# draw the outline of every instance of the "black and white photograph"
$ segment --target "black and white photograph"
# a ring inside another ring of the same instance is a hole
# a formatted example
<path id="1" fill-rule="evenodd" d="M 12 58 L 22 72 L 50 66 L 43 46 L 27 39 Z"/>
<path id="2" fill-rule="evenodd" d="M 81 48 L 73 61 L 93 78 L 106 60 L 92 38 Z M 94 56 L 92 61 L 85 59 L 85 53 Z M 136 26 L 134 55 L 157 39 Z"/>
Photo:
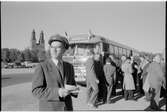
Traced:
<path id="1" fill-rule="evenodd" d="M 132 1 L 134 0 L 126 1 L 76 1 L 44 1 L 15 1 L 1 1 L 1 111 L 166 111 L 166 25 L 166 4 L 165 0 L 153 1 Z"/>

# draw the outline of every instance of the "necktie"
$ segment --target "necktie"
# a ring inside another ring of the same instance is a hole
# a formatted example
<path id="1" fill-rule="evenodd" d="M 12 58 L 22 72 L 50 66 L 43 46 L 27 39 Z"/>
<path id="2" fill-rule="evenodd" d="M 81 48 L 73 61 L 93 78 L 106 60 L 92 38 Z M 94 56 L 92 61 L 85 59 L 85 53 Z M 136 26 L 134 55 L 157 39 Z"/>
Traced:
<path id="1" fill-rule="evenodd" d="M 62 77 L 64 79 L 63 66 L 61 62 L 59 60 L 57 65 L 58 69 L 59 70 Z"/>

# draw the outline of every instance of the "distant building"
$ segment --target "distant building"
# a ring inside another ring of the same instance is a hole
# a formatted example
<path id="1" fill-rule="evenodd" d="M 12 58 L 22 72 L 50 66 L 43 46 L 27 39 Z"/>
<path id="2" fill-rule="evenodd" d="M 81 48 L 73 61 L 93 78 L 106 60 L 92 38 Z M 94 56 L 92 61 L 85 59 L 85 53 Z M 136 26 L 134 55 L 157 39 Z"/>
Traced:
<path id="1" fill-rule="evenodd" d="M 44 35 L 43 31 L 41 31 L 40 36 L 38 44 L 36 38 L 35 30 L 33 30 L 32 33 L 31 42 L 30 40 L 31 45 L 30 46 L 31 50 L 45 51 L 45 44 Z"/>

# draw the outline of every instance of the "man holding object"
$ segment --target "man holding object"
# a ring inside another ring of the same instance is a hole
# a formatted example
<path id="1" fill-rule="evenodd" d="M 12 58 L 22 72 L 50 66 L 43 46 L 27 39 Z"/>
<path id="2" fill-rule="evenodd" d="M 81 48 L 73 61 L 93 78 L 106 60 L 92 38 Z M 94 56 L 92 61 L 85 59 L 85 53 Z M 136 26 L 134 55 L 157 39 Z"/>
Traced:
<path id="1" fill-rule="evenodd" d="M 39 111 L 57 111 L 68 110 L 72 111 L 73 109 L 72 100 L 71 96 L 74 94 L 69 91 L 69 90 L 65 88 L 65 84 L 70 85 L 76 86 L 76 83 L 74 79 L 74 71 L 73 66 L 69 63 L 63 61 L 62 59 L 63 53 L 64 55 L 65 50 L 67 50 L 69 46 L 68 40 L 64 37 L 58 34 L 57 35 L 51 36 L 48 42 L 49 46 L 49 51 L 51 58 L 48 59 L 41 63 L 36 67 L 32 84 L 32 94 L 39 99 Z"/>

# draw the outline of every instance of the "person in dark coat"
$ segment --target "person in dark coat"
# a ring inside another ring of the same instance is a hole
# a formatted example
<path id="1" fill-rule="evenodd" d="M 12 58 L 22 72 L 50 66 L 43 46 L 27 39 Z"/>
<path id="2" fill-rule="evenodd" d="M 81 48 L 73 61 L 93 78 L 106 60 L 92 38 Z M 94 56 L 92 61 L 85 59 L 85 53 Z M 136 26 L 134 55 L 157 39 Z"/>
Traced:
<path id="1" fill-rule="evenodd" d="M 116 67 L 111 64 L 111 59 L 109 57 L 106 59 L 106 63 L 103 68 L 105 76 L 107 81 L 107 86 L 108 84 L 107 89 L 107 103 L 110 103 L 111 94 L 112 92 L 112 88 L 114 84 L 114 83 L 116 80 Z"/>
<path id="2" fill-rule="evenodd" d="M 138 92 L 140 90 L 139 85 L 139 77 L 137 67 L 138 66 L 136 62 L 134 61 L 134 57 L 131 57 L 132 70 L 132 74 L 134 81 L 136 92 Z"/>
<path id="3" fill-rule="evenodd" d="M 103 65 L 101 61 L 102 60 L 102 56 L 101 55 L 97 53 L 96 55 L 95 53 L 94 59 L 95 73 L 99 81 L 98 87 L 99 89 L 98 98 L 98 102 L 97 100 L 98 104 L 104 104 L 106 102 L 107 90 L 107 83 L 104 73 L 103 69 Z"/>
<path id="4" fill-rule="evenodd" d="M 51 58 L 49 58 L 43 62 L 39 63 L 39 64 L 35 69 L 34 75 L 32 83 L 32 95 L 39 99 L 39 111 L 61 111 L 68 110 L 72 111 L 73 109 L 72 100 L 71 96 L 77 96 L 77 95 L 72 93 L 67 89 L 69 88 L 65 88 L 66 85 L 70 85 L 75 88 L 76 87 L 76 83 L 74 79 L 74 70 L 72 64 L 69 63 L 62 60 L 62 56 L 66 49 L 68 49 L 69 43 L 68 45 L 68 40 L 64 37 L 58 34 L 57 35 L 51 36 L 48 42 L 50 47 L 50 52 Z"/>
<path id="5" fill-rule="evenodd" d="M 96 103 L 99 91 L 98 87 L 99 81 L 95 71 L 95 66 L 94 55 L 94 51 L 92 49 L 89 51 L 89 55 L 90 55 L 88 59 L 85 64 L 86 66 L 86 78 L 87 94 L 87 102 L 88 106 L 95 108 L 97 108 L 97 104 Z"/>

